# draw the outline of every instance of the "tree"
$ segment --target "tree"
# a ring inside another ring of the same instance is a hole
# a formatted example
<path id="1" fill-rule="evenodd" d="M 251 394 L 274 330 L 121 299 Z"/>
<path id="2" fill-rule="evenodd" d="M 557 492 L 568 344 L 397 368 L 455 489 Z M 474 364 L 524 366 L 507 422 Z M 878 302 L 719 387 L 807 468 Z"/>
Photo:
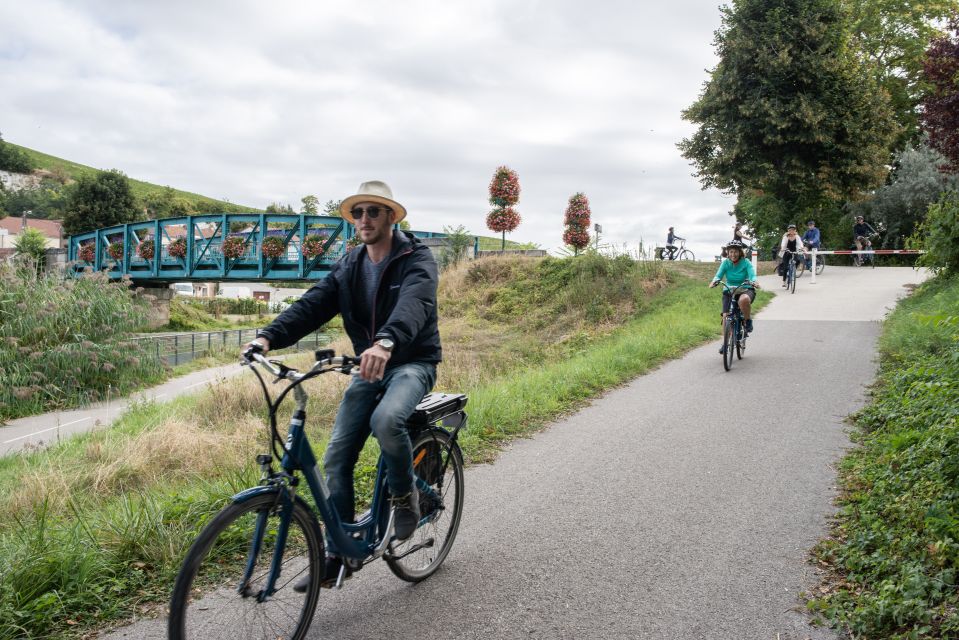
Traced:
<path id="1" fill-rule="evenodd" d="M 34 168 L 33 162 L 25 152 L 18 148 L 5 142 L 0 134 L 0 170 L 4 170 L 17 173 L 30 173 Z"/>
<path id="2" fill-rule="evenodd" d="M 521 221 L 520 214 L 513 208 L 518 202 L 520 194 L 520 188 L 518 174 L 507 166 L 500 166 L 496 170 L 489 186 L 489 201 L 494 207 L 487 217 L 487 227 L 493 231 L 502 233 L 502 249 L 505 250 L 505 233 L 514 231 Z"/>
<path id="3" fill-rule="evenodd" d="M 45 254 L 47 238 L 42 232 L 37 229 L 28 227 L 19 234 L 14 244 L 17 254 L 27 256 L 32 259 L 38 270 L 42 269 L 45 259 Z"/>
<path id="4" fill-rule="evenodd" d="M 923 110 L 922 123 L 924 130 L 928 132 L 930 145 L 948 158 L 953 172 L 959 172 L 959 14 L 950 25 L 951 35 L 945 35 L 935 40 L 929 48 L 923 66 L 923 76 L 930 88 L 923 100 Z"/>
<path id="5" fill-rule="evenodd" d="M 23 211 L 31 211 L 31 217 L 49 219 L 62 219 L 68 203 L 68 188 L 56 180 L 44 178 L 35 186 L 11 190 L 7 195 L 5 203 L 0 203 L 0 218 L 5 215 L 18 216 L 22 215 Z"/>
<path id="6" fill-rule="evenodd" d="M 306 215 L 317 215 L 319 210 L 319 199 L 314 195 L 308 195 L 301 198 L 302 206 L 302 213 Z"/>
<path id="7" fill-rule="evenodd" d="M 563 235 L 564 243 L 574 248 L 574 255 L 587 246 L 589 242 L 589 233 L 591 212 L 588 199 L 583 193 L 579 192 L 570 197 L 564 220 L 565 228 Z"/>
<path id="8" fill-rule="evenodd" d="M 276 202 L 268 204 L 265 210 L 266 213 L 279 214 L 293 214 L 295 213 L 291 205 L 287 204 L 286 205 L 282 205 Z"/>
<path id="9" fill-rule="evenodd" d="M 64 232 L 68 235 L 75 235 L 101 228 L 136 221 L 139 217 L 135 199 L 132 192 L 128 178 L 118 170 L 98 171 L 95 176 L 83 176 L 73 185 L 63 223 Z"/>
<path id="10" fill-rule="evenodd" d="M 469 231 L 462 225 L 455 227 L 450 227 L 444 226 L 443 231 L 446 235 L 446 246 L 441 255 L 440 262 L 440 268 L 443 270 L 453 267 L 460 263 L 467 255 L 470 248 L 473 244 L 473 239 Z"/>
<path id="11" fill-rule="evenodd" d="M 907 0 L 842 0 L 842 4 L 849 16 L 854 44 L 871 65 L 873 74 L 878 83 L 890 96 L 893 113 L 900 128 L 900 136 L 894 148 L 900 149 L 919 141 L 919 104 L 922 93 L 922 69 L 925 52 L 931 41 L 942 33 L 935 25 L 959 11 L 959 0 L 926 0 L 922 2 Z"/>
<path id="12" fill-rule="evenodd" d="M 942 193 L 950 189 L 959 190 L 959 176 L 946 173 L 941 169 L 949 163 L 946 158 L 928 146 L 924 144 L 916 148 L 907 149 L 898 155 L 890 182 L 878 190 L 871 199 L 851 206 L 851 214 L 862 215 L 874 225 L 881 224 L 886 230 L 882 248 L 902 248 L 917 226 L 923 219 L 930 205 L 938 201 Z"/>
<path id="13" fill-rule="evenodd" d="M 342 200 L 334 200 L 332 199 L 327 201 L 324 205 L 324 215 L 334 217 L 341 217 L 340 208 Z"/>
<path id="14" fill-rule="evenodd" d="M 716 34 L 716 46 L 720 59 L 697 102 L 683 112 L 683 118 L 700 126 L 693 136 L 678 144 L 684 156 L 691 161 L 704 188 L 716 187 L 726 192 L 775 198 L 786 211 L 799 212 L 858 197 L 860 192 L 880 185 L 885 177 L 890 145 L 896 130 L 887 97 L 851 48 L 837 0 L 733 0 L 733 7 L 722 7 L 722 25 Z"/>

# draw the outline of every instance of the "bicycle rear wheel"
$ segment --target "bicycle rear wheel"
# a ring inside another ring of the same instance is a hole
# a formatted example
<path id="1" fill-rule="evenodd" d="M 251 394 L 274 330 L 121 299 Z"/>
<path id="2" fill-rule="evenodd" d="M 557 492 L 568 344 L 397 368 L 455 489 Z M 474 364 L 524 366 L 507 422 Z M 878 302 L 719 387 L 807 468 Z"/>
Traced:
<path id="1" fill-rule="evenodd" d="M 420 489 L 420 501 L 421 519 L 419 527 L 408 540 L 393 543 L 384 558 L 392 572 L 398 577 L 409 582 L 418 582 L 427 578 L 437 570 L 450 551 L 458 530 L 463 508 L 464 486 L 463 461 L 459 446 L 444 429 L 433 428 L 420 432 L 413 440 L 412 446 L 415 475 L 431 487 L 432 495 Z"/>
<path id="2" fill-rule="evenodd" d="M 723 361 L 724 368 L 726 371 L 730 371 L 733 362 L 734 336 L 733 322 L 732 318 L 727 317 L 724 324 Z"/>
<path id="3" fill-rule="evenodd" d="M 314 516 L 301 500 L 294 502 L 285 546 L 282 552 L 281 573 L 276 581 L 273 594 L 262 599 L 272 563 L 283 507 L 277 501 L 278 493 L 255 496 L 243 503 L 228 505 L 205 527 L 191 547 L 178 574 L 171 599 L 168 632 L 170 640 L 208 640 L 226 635 L 231 640 L 274 638 L 301 640 L 306 634 L 316 608 L 324 566 L 324 543 Z M 297 593 L 292 587 L 304 573 L 312 577 L 305 593 Z M 249 579 L 244 578 L 252 565 Z"/>
<path id="4" fill-rule="evenodd" d="M 817 276 L 823 272 L 825 265 L 825 256 L 819 255 L 817 257 L 817 261 L 815 269 Z"/>
<path id="5" fill-rule="evenodd" d="M 798 278 L 802 277 L 802 276 L 805 271 L 805 261 L 803 260 L 797 265 L 796 266 L 796 278 Z"/>

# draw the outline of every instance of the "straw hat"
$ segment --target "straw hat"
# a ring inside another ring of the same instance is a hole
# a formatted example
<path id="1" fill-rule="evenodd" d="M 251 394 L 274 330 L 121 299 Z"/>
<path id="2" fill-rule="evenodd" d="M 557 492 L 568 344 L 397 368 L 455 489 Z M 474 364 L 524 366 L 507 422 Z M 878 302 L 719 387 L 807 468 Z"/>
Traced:
<path id="1" fill-rule="evenodd" d="M 357 193 L 343 200 L 340 206 L 341 216 L 350 223 L 356 223 L 351 213 L 354 205 L 361 202 L 373 202 L 388 207 L 394 211 L 396 215 L 394 223 L 398 223 L 406 217 L 406 208 L 393 199 L 392 189 L 384 182 L 380 181 L 370 181 L 362 183 L 359 187 Z"/>

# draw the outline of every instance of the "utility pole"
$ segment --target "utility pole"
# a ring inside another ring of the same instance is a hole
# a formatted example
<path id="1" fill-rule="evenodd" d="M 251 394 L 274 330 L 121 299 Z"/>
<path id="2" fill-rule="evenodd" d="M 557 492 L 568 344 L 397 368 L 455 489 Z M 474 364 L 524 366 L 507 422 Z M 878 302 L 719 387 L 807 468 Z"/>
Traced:
<path id="1" fill-rule="evenodd" d="M 595 238 L 595 247 L 598 252 L 600 235 L 602 231 L 602 228 L 600 224 L 596 223 L 594 224 Z"/>

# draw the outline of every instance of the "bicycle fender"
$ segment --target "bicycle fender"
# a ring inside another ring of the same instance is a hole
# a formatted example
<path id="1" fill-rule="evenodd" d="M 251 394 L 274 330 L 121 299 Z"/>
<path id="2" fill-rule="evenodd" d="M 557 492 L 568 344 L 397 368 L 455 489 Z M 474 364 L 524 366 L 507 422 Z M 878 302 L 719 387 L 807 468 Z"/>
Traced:
<path id="1" fill-rule="evenodd" d="M 262 485 L 244 490 L 236 494 L 231 499 L 231 503 L 240 504 L 258 496 L 266 494 L 280 494 L 284 489 L 278 486 L 272 485 Z"/>

